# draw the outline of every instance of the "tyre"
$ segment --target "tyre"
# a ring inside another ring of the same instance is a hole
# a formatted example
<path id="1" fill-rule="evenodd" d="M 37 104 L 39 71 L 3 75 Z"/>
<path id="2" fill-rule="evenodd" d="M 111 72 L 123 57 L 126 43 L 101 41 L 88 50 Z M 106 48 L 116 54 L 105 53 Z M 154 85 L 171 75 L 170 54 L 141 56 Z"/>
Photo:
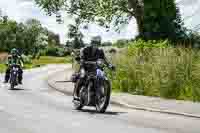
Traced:
<path id="1" fill-rule="evenodd" d="M 96 98 L 96 110 L 100 113 L 105 113 L 106 110 L 109 105 L 110 101 L 111 91 L 111 87 L 110 82 L 105 80 L 103 83 L 103 86 L 102 87 L 104 88 L 103 93 L 104 91 L 104 95 L 103 98 L 102 98 L 98 96 Z"/>
<path id="2" fill-rule="evenodd" d="M 10 89 L 13 90 L 15 86 L 14 82 L 12 80 L 10 84 Z"/>
<path id="3" fill-rule="evenodd" d="M 82 101 L 74 100 L 73 99 L 74 108 L 77 110 L 83 110 L 81 109 L 85 106 L 80 102 Z"/>
<path id="4" fill-rule="evenodd" d="M 82 110 L 82 109 L 84 106 L 82 102 L 81 101 L 81 100 L 76 99 L 75 96 L 75 88 L 73 93 L 73 97 L 74 101 L 73 99 L 74 108 L 77 110 Z M 79 97 L 79 99 L 80 99 L 80 98 Z"/>

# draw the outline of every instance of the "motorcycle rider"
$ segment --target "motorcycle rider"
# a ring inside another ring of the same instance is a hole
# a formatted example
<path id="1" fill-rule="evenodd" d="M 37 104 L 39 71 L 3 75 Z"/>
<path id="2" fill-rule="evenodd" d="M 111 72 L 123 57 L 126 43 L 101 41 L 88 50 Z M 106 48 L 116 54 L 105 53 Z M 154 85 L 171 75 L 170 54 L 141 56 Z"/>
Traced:
<path id="1" fill-rule="evenodd" d="M 19 68 L 19 74 L 18 76 L 19 84 L 22 84 L 23 74 L 23 69 L 22 71 L 23 64 L 23 60 L 18 51 L 16 48 L 13 48 L 11 51 L 9 57 L 8 55 L 7 64 L 6 62 L 7 66 L 8 66 L 6 71 L 4 83 L 8 83 L 8 82 L 10 78 L 11 66 L 14 64 L 21 66 Z"/>
<path id="2" fill-rule="evenodd" d="M 99 48 L 98 47 L 98 46 L 95 41 L 92 40 L 90 44 L 89 45 L 85 47 L 80 50 L 80 57 L 78 57 L 80 60 L 80 68 L 79 70 L 80 74 L 78 78 L 77 83 L 75 87 L 75 93 L 74 97 L 75 99 L 73 100 L 78 100 L 79 92 L 81 88 L 81 87 L 84 82 L 85 75 L 81 73 L 85 73 L 83 72 L 90 70 L 88 71 L 92 71 L 93 70 L 92 65 L 89 65 L 85 64 L 85 62 L 90 61 L 94 61 L 94 62 L 98 60 L 99 59 L 105 60 L 104 61 L 105 63 L 109 68 L 114 69 L 116 68 L 111 64 L 108 61 L 103 50 Z"/>

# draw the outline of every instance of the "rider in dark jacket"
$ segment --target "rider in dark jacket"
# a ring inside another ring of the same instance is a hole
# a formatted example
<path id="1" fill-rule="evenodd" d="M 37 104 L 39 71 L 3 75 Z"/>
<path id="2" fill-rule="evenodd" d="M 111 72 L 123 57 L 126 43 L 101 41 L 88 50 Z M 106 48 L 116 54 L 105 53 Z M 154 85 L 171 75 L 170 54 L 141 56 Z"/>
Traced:
<path id="1" fill-rule="evenodd" d="M 90 65 L 86 65 L 85 62 L 90 61 L 98 61 L 96 60 L 100 59 L 104 60 L 105 64 L 111 68 L 112 69 L 114 69 L 114 66 L 108 62 L 108 61 L 103 50 L 97 47 L 97 45 L 92 41 L 90 45 L 86 47 L 81 49 L 80 52 L 80 73 L 82 69 L 83 73 L 84 71 L 88 71 L 91 70 L 92 72 L 92 66 Z M 80 74 L 80 76 L 77 82 L 75 89 L 75 100 L 78 97 L 80 88 L 82 85 L 84 81 L 84 75 Z"/>
<path id="2" fill-rule="evenodd" d="M 19 78 L 19 84 L 22 84 L 23 70 L 22 71 L 23 64 L 23 60 L 19 53 L 17 49 L 13 48 L 11 51 L 11 53 L 8 57 L 7 62 L 7 66 L 8 66 L 6 71 L 4 83 L 8 83 L 8 82 L 10 78 L 10 76 L 11 66 L 14 64 L 21 66 L 19 68 L 19 75 L 18 80 Z"/>

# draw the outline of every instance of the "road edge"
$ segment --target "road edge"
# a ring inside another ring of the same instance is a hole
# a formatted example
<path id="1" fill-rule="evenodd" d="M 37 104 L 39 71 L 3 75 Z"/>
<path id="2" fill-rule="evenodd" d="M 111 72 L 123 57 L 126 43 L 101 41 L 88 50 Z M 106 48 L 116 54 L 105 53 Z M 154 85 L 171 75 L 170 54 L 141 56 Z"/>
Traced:
<path id="1" fill-rule="evenodd" d="M 122 101 L 118 100 L 114 100 L 114 98 L 112 98 L 113 97 L 115 96 L 113 96 L 111 98 L 110 104 L 112 104 L 120 107 L 129 109 L 140 110 L 144 111 L 153 112 L 167 114 L 181 116 L 195 118 L 200 118 L 200 115 L 196 115 L 187 113 L 178 112 L 169 110 L 164 110 L 151 108 L 139 106 L 128 105 L 130 104 L 125 103 L 121 100 Z M 55 73 L 54 73 L 49 76 L 48 77 L 47 82 L 48 86 L 57 91 L 67 95 L 70 96 L 72 96 L 72 92 L 71 91 L 63 90 L 59 89 L 55 84 L 56 83 L 52 83 L 51 79 L 50 81 L 51 77 L 53 77 L 59 73 L 57 72 Z"/>

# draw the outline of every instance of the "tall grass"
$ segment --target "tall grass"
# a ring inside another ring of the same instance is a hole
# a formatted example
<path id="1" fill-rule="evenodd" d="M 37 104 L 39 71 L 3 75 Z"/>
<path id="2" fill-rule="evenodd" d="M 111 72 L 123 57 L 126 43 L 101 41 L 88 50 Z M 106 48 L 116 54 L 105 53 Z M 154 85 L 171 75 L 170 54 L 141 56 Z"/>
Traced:
<path id="1" fill-rule="evenodd" d="M 112 61 L 117 67 L 116 75 L 112 79 L 113 88 L 118 91 L 139 95 L 154 96 L 173 99 L 189 100 L 196 101 L 200 101 L 200 51 L 198 50 L 187 48 L 183 48 L 179 47 L 175 48 L 169 47 L 169 41 L 151 42 L 145 42 L 140 40 L 129 45 L 123 52 L 119 53 L 112 57 Z"/>

